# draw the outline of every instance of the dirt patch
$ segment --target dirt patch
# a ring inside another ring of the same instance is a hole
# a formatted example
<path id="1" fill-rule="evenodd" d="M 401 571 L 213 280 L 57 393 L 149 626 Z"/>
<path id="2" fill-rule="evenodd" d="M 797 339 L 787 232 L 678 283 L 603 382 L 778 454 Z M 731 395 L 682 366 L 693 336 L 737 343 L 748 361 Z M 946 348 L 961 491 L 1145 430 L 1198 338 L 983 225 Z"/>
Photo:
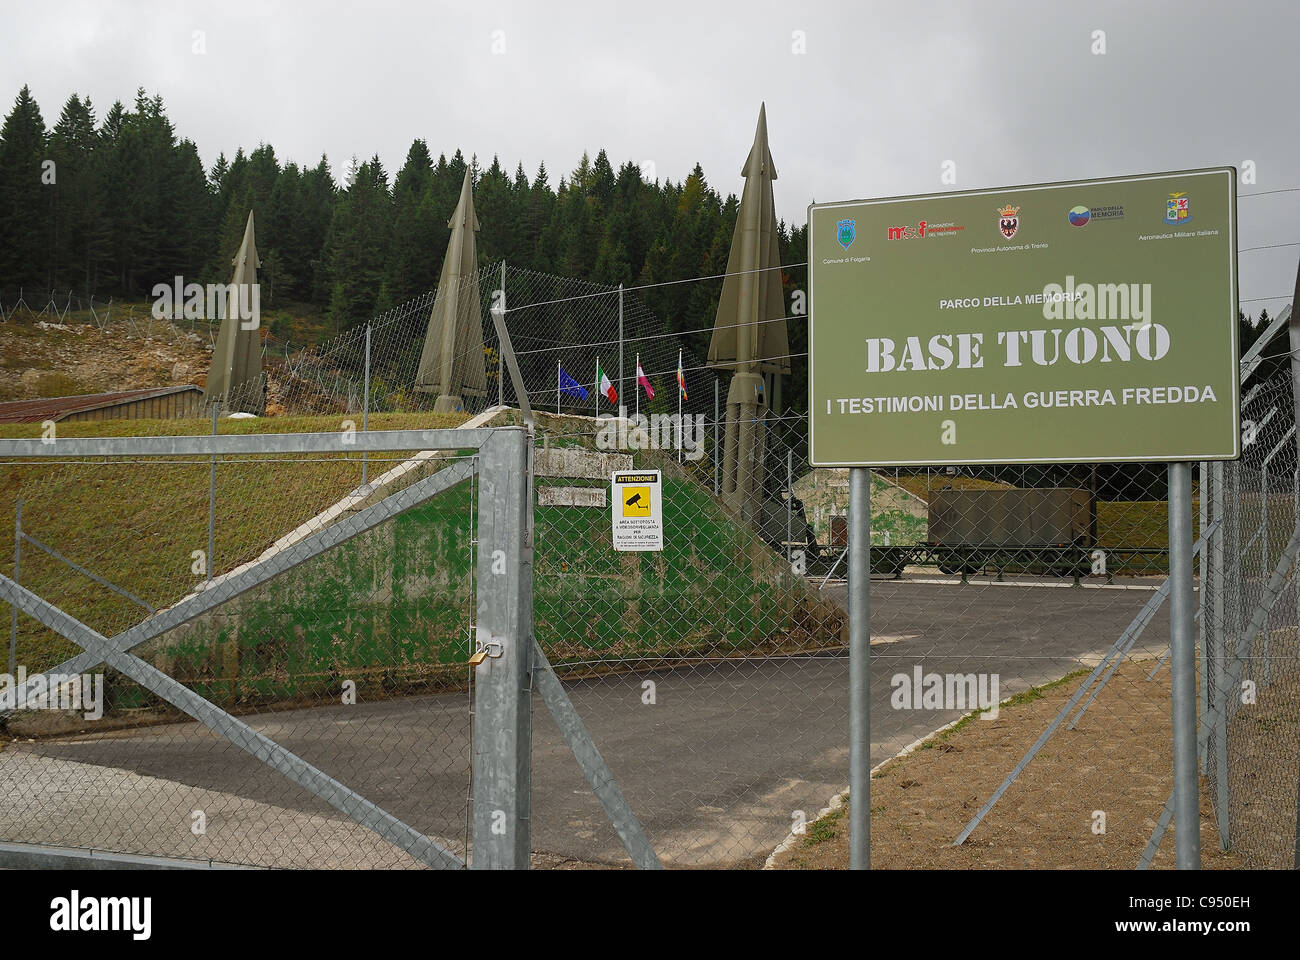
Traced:
<path id="1" fill-rule="evenodd" d="M 210 345 L 197 334 L 189 333 L 137 311 L 129 320 L 115 307 L 115 317 L 101 327 L 90 323 L 55 323 L 22 315 L 0 326 L 0 400 L 28 399 L 166 386 L 176 383 L 203 383 L 210 363 Z"/>
<path id="2" fill-rule="evenodd" d="M 872 779 L 871 862 L 874 869 L 975 869 L 1030 868 L 1134 869 L 1168 798 L 1172 781 L 1169 673 L 1165 668 L 1147 682 L 1154 660 L 1123 663 L 1073 730 L 1061 726 L 961 848 L 951 844 L 1080 685 L 1082 676 L 1019 696 L 1001 708 L 996 719 L 971 719 L 932 739 L 909 756 L 888 762 Z M 782 869 L 844 869 L 848 867 L 848 803 L 808 827 L 806 835 L 777 857 L 773 866 Z M 1220 851 L 1204 778 L 1201 791 L 1203 866 L 1208 869 L 1241 868 L 1241 858 Z M 1172 826 L 1161 843 L 1152 868 L 1173 868 L 1174 834 Z M 1098 810 L 1105 815 L 1105 833 L 1094 833 Z"/>
<path id="3" fill-rule="evenodd" d="M 1250 698 L 1233 713 L 1227 727 L 1228 772 L 1226 782 L 1228 793 L 1233 845 L 1249 869 L 1292 869 L 1295 863 L 1296 791 L 1296 757 L 1300 747 L 1300 664 L 1295 627 L 1285 627 L 1257 635 L 1243 665 L 1242 679 L 1254 683 Z"/>

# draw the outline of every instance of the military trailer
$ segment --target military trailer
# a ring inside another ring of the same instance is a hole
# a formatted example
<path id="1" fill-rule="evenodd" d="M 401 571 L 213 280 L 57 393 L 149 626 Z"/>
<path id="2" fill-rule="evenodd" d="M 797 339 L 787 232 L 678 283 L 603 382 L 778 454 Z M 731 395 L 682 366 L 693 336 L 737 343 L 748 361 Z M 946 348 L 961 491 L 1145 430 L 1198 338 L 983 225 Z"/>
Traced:
<path id="1" fill-rule="evenodd" d="M 936 566 L 945 574 L 973 574 L 985 570 L 1016 570 L 1077 578 L 1089 575 L 1096 538 L 1095 502 L 1089 490 L 1077 488 L 989 488 L 933 491 L 928 506 L 928 538 L 913 544 L 871 544 L 871 574 L 899 578 L 907 566 Z M 841 570 L 847 550 L 847 537 L 837 543 L 833 524 L 830 550 L 820 549 L 798 499 L 792 505 L 790 542 L 794 549 L 806 549 L 809 576 L 830 576 Z M 784 501 L 769 500 L 764 506 L 763 538 L 776 549 L 785 550 L 787 516 Z M 1160 547 L 1128 547 L 1118 552 L 1135 557 L 1168 553 Z"/>
<path id="2" fill-rule="evenodd" d="M 1088 567 L 1087 553 L 1093 539 L 1094 509 L 1090 491 L 1074 488 L 1005 488 L 1001 489 L 953 489 L 934 492 L 929 503 L 928 547 L 932 559 L 944 573 L 975 572 L 987 566 L 1029 568 L 1042 568 L 1051 573 L 1075 575 Z"/>
<path id="3" fill-rule="evenodd" d="M 928 505 L 928 540 L 914 545 L 871 545 L 871 572 L 897 578 L 907 565 L 935 565 L 946 574 L 972 574 L 988 567 L 998 570 L 1017 569 L 1076 577 L 1084 576 L 1091 569 L 1089 552 L 1095 539 L 1095 509 L 1088 490 L 1069 488 L 995 488 L 934 491 Z"/>

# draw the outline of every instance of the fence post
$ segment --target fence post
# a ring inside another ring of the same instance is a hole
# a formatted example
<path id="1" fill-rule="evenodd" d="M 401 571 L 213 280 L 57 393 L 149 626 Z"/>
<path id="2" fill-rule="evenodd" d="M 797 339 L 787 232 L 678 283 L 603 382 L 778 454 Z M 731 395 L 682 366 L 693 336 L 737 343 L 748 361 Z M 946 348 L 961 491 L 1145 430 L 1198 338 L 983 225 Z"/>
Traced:
<path id="1" fill-rule="evenodd" d="M 619 358 L 618 381 L 618 397 L 625 397 L 624 388 L 624 309 L 623 284 L 620 283 L 618 289 L 618 320 Z M 596 387 L 599 391 L 599 383 Z"/>
<path id="2" fill-rule="evenodd" d="M 870 665 L 869 593 L 870 479 L 868 467 L 850 468 L 848 604 L 849 611 L 850 753 L 850 869 L 863 870 L 870 868 Z"/>
<path id="3" fill-rule="evenodd" d="M 1191 513 L 1191 463 L 1170 463 L 1168 469 L 1168 514 L 1170 561 L 1170 613 L 1174 794 L 1177 869 L 1200 869 L 1201 862 L 1198 790 L 1195 641 L 1193 625 L 1193 561 Z"/>
<path id="4" fill-rule="evenodd" d="M 15 583 L 20 583 L 20 569 L 22 530 L 21 519 L 22 500 L 20 496 L 16 502 L 14 556 L 13 579 Z M 16 652 L 18 621 L 18 608 L 15 603 L 11 608 L 11 632 L 8 656 L 8 676 L 13 679 L 16 675 Z"/>
<path id="5" fill-rule="evenodd" d="M 1224 562 L 1224 544 L 1230 528 L 1224 522 L 1225 499 L 1223 489 L 1226 472 L 1225 464 L 1221 461 L 1213 463 L 1213 513 L 1220 522 L 1220 529 L 1216 537 L 1207 540 L 1206 549 L 1210 551 L 1210 574 L 1213 587 L 1213 627 L 1210 633 L 1214 651 L 1214 688 L 1216 708 L 1213 713 L 1215 760 L 1215 807 L 1220 849 L 1226 852 L 1229 841 L 1227 718 L 1230 707 L 1229 692 L 1226 688 L 1228 643 L 1225 631 L 1228 598 Z"/>
<path id="6" fill-rule="evenodd" d="M 212 580 L 214 559 L 215 515 L 216 489 L 216 467 L 217 459 L 214 454 L 210 460 L 210 480 L 209 503 L 208 532 L 208 549 L 205 566 L 208 580 Z M 213 436 L 218 435 L 218 422 L 220 403 L 219 399 L 213 402 L 212 411 L 212 426 L 211 431 Z"/>
<path id="7" fill-rule="evenodd" d="M 787 449 L 786 515 L 786 557 L 787 567 L 792 564 L 792 518 L 793 484 L 792 450 Z"/>
<path id="8" fill-rule="evenodd" d="M 368 406 L 370 382 L 371 342 L 372 327 L 369 321 L 366 326 L 365 337 L 365 357 L 363 387 L 363 432 L 368 431 Z M 363 465 L 362 488 L 366 487 L 368 483 L 368 454 L 363 451 Z"/>
<path id="9" fill-rule="evenodd" d="M 1212 590 L 1209 572 L 1209 562 L 1212 548 L 1211 538 L 1207 538 L 1199 559 L 1199 584 L 1198 605 L 1200 616 L 1198 624 L 1199 668 L 1199 716 L 1201 720 L 1198 726 L 1197 737 L 1199 771 L 1202 775 L 1209 769 L 1206 749 L 1209 733 L 1208 720 L 1211 714 L 1212 702 L 1209 690 L 1209 660 L 1208 649 L 1211 625 L 1207 602 Z M 1211 488 L 1209 462 L 1203 461 L 1199 464 L 1199 530 L 1201 536 L 1205 536 L 1210 517 L 1209 509 Z"/>
<path id="10" fill-rule="evenodd" d="M 719 452 L 719 422 L 720 418 L 719 397 L 719 380 L 715 374 L 714 389 L 714 409 L 713 428 L 714 440 L 713 444 L 714 490 L 715 497 L 720 495 Z"/>
<path id="11" fill-rule="evenodd" d="M 530 851 L 530 801 L 533 571 L 532 508 L 529 481 L 531 445 L 528 432 L 521 428 L 503 428 L 494 433 L 480 450 L 479 513 L 477 576 L 476 653 L 487 654 L 474 668 L 473 833 L 473 869 L 527 869 Z"/>
<path id="12" fill-rule="evenodd" d="M 502 344 L 498 336 L 498 368 L 497 372 L 498 386 L 498 394 L 497 407 L 503 406 L 504 401 L 503 385 L 505 373 L 505 367 Z M 500 306 L 502 311 L 506 311 L 506 261 L 502 260 L 500 271 Z"/>

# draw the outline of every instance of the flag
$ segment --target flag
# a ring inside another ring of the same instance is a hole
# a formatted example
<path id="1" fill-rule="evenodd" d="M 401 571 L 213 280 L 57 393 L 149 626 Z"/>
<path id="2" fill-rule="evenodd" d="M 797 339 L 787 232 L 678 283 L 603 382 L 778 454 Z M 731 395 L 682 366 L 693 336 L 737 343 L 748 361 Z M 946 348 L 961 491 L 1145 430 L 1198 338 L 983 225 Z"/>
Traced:
<path id="1" fill-rule="evenodd" d="M 638 382 L 645 390 L 648 400 L 653 400 L 655 393 L 648 379 L 642 369 L 638 358 L 636 366 L 637 378 Z"/>
<path id="2" fill-rule="evenodd" d="M 597 390 L 604 395 L 610 404 L 617 405 L 618 395 L 612 383 L 600 367 L 599 360 L 597 360 L 596 373 Z"/>
<path id="3" fill-rule="evenodd" d="M 561 367 L 558 372 L 559 374 L 559 389 L 561 393 L 583 400 L 587 399 L 589 395 L 585 388 L 564 371 Z"/>
<path id="4" fill-rule="evenodd" d="M 682 360 L 679 352 L 679 362 L 676 374 L 677 382 L 682 399 L 688 399 L 686 383 L 684 375 L 684 370 L 682 366 Z"/>

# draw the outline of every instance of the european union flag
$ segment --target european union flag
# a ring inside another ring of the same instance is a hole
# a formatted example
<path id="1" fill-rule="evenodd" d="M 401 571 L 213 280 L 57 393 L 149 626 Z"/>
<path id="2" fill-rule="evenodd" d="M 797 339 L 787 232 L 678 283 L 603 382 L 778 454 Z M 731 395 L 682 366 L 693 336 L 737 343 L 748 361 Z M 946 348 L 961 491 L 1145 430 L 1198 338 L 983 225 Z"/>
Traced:
<path id="1" fill-rule="evenodd" d="M 579 383 L 564 371 L 561 367 L 559 370 L 559 391 L 564 394 L 583 400 L 588 399 L 588 391 Z"/>

